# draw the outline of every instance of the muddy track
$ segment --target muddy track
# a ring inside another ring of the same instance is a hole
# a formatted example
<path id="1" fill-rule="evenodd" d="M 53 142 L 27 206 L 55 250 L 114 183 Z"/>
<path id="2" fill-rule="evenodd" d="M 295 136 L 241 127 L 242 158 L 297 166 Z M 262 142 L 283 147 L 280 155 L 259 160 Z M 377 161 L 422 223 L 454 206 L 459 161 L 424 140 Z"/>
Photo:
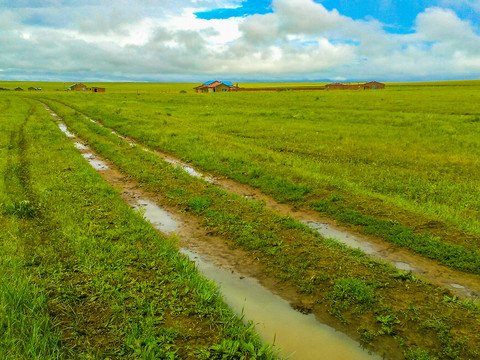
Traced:
<path id="1" fill-rule="evenodd" d="M 358 338 L 356 331 L 341 323 L 330 314 L 325 307 L 315 303 L 315 297 L 298 293 L 296 286 L 269 275 L 264 264 L 248 252 L 238 248 L 232 248 L 231 242 L 227 239 L 213 235 L 201 225 L 201 219 L 188 213 L 180 213 L 177 209 L 167 205 L 161 194 L 149 192 L 144 189 L 137 183 L 117 169 L 115 165 L 95 152 L 83 139 L 76 136 L 67 126 L 59 116 L 46 105 L 42 104 L 55 119 L 60 129 L 70 140 L 83 156 L 111 186 L 119 190 L 122 198 L 129 206 L 136 209 L 143 208 L 145 218 L 149 218 L 145 212 L 151 211 L 162 212 L 157 218 L 161 217 L 161 222 L 155 223 L 151 220 L 152 225 L 165 235 L 176 239 L 181 252 L 198 255 L 214 265 L 229 272 L 240 279 L 248 278 L 257 282 L 273 294 L 279 296 L 290 304 L 290 307 L 304 314 L 309 313 L 313 314 L 318 321 L 353 338 Z M 369 355 L 359 348 L 359 359 L 374 357 L 378 358 L 373 354 Z M 348 352 L 352 349 L 344 349 Z"/>
<path id="2" fill-rule="evenodd" d="M 275 293 L 289 300 L 293 306 L 297 307 L 306 302 L 314 302 L 303 295 L 298 294 L 294 286 L 287 285 L 283 282 L 266 275 L 263 265 L 254 259 L 244 250 L 237 248 L 233 249 L 229 240 L 213 235 L 201 225 L 199 217 L 186 213 L 181 213 L 176 209 L 166 204 L 162 195 L 145 191 L 139 184 L 118 170 L 116 166 L 108 160 L 103 158 L 87 145 L 85 141 L 72 133 L 58 115 L 44 105 L 49 112 L 56 120 L 61 131 L 71 140 L 82 155 L 99 173 L 106 181 L 119 191 L 125 202 L 133 208 L 144 207 L 148 204 L 157 204 L 178 224 L 177 228 L 169 230 L 165 226 L 165 221 L 157 227 L 162 233 L 169 236 L 175 233 L 179 247 L 193 251 L 210 259 L 217 265 L 227 270 L 238 272 L 242 276 L 246 276 L 258 279 L 263 284 Z"/>
<path id="3" fill-rule="evenodd" d="M 474 274 L 470 274 L 453 269 L 436 261 L 420 255 L 409 249 L 395 245 L 380 238 L 363 234 L 354 226 L 339 225 L 336 221 L 321 216 L 315 211 L 286 204 L 282 204 L 259 190 L 248 185 L 239 183 L 224 177 L 217 177 L 204 173 L 200 170 L 195 168 L 176 157 L 147 146 L 136 140 L 119 134 L 113 129 L 106 127 L 99 121 L 82 114 L 88 120 L 109 130 L 132 146 L 136 145 L 140 146 L 146 150 L 151 151 L 164 160 L 183 169 L 192 176 L 202 178 L 206 181 L 221 188 L 227 192 L 236 194 L 252 200 L 263 202 L 267 208 L 272 210 L 283 216 L 288 216 L 308 226 L 312 229 L 319 232 L 324 238 L 332 238 L 352 248 L 359 248 L 372 258 L 385 262 L 403 271 L 410 271 L 428 283 L 448 289 L 458 297 L 478 298 L 480 294 L 480 277 Z M 77 110 L 68 105 L 64 105 L 78 112 Z"/>

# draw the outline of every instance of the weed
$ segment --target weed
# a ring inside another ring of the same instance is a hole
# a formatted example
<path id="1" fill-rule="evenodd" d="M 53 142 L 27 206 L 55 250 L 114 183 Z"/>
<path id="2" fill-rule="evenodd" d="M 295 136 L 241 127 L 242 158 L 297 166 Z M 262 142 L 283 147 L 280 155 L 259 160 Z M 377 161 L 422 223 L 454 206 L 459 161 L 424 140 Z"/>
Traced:
<path id="1" fill-rule="evenodd" d="M 437 358 L 430 355 L 430 353 L 426 350 L 416 348 L 414 349 L 409 349 L 404 352 L 405 360 L 437 360 Z"/>
<path id="2" fill-rule="evenodd" d="M 194 197 L 188 201 L 188 206 L 195 212 L 202 212 L 206 210 L 212 203 L 212 199 L 211 198 L 203 197 Z"/>
<path id="3" fill-rule="evenodd" d="M 416 279 L 411 271 L 405 272 L 399 270 L 392 275 L 395 279 L 403 281 L 413 281 Z"/>
<path id="4" fill-rule="evenodd" d="M 33 218 L 35 214 L 35 209 L 32 205 L 29 200 L 21 200 L 23 201 L 12 203 L 6 205 L 6 212 L 7 214 L 16 216 L 20 218 L 29 219 Z"/>
<path id="5" fill-rule="evenodd" d="M 349 309 L 351 305 L 356 305 L 356 312 L 361 313 L 368 309 L 372 305 L 375 300 L 375 286 L 371 283 L 369 284 L 359 279 L 349 278 L 342 278 L 335 281 L 333 292 L 328 295 L 330 307 L 333 313 L 343 321 L 346 322 L 343 313 Z"/>
<path id="6" fill-rule="evenodd" d="M 378 333 L 381 335 L 393 335 L 395 334 L 394 327 L 396 325 L 400 323 L 400 322 L 395 314 L 388 314 L 386 315 L 381 315 L 377 316 L 377 321 L 381 323 L 381 329 Z"/>

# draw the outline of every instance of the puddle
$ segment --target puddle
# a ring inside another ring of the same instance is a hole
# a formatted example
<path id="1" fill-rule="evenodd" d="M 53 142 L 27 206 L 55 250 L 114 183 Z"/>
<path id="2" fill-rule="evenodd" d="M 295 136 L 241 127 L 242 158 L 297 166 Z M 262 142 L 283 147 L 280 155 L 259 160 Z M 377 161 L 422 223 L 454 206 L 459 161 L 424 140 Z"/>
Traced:
<path id="1" fill-rule="evenodd" d="M 66 136 L 72 138 L 76 136 L 68 130 L 66 125 L 62 123 L 59 123 L 58 125 L 60 129 Z M 54 114 L 53 114 L 51 115 L 56 115 Z"/>
<path id="2" fill-rule="evenodd" d="M 412 266 L 411 264 L 403 262 L 395 262 L 393 265 L 398 269 L 404 271 L 418 272 L 418 269 Z"/>
<path id="3" fill-rule="evenodd" d="M 303 223 L 311 229 L 318 232 L 322 237 L 336 240 L 352 248 L 358 248 L 368 255 L 372 255 L 376 253 L 376 250 L 372 248 L 372 244 L 358 240 L 355 236 L 336 230 L 332 228 L 327 224 L 314 222 L 315 221 L 303 221 Z"/>
<path id="4" fill-rule="evenodd" d="M 74 145 L 77 149 L 82 150 L 87 150 L 88 148 L 88 147 L 80 142 L 75 142 Z"/>
<path id="5" fill-rule="evenodd" d="M 104 162 L 95 158 L 95 157 L 96 156 L 91 153 L 84 153 L 86 154 L 82 154 L 82 155 L 90 164 L 93 168 L 100 171 L 109 169 L 108 165 Z"/>
<path id="6" fill-rule="evenodd" d="M 195 170 L 193 167 L 183 164 L 180 162 L 176 160 L 169 158 L 164 158 L 165 161 L 169 163 L 174 165 L 175 167 L 179 167 L 189 174 L 190 175 L 194 177 L 200 178 L 204 178 L 204 175 Z M 210 176 L 209 178 L 205 178 L 207 179 L 211 179 Z"/>
<path id="7" fill-rule="evenodd" d="M 205 177 L 204 180 L 209 183 L 214 184 L 215 184 L 216 180 L 214 177 L 207 176 L 209 177 Z"/>
<path id="8" fill-rule="evenodd" d="M 469 297 L 473 297 L 478 300 L 478 294 L 474 292 L 470 289 L 467 287 L 457 283 L 449 283 L 450 287 L 461 292 L 465 296 Z"/>
<path id="9" fill-rule="evenodd" d="M 186 165 L 182 165 L 181 168 L 190 175 L 194 177 L 200 178 L 204 178 L 202 177 L 204 176 L 191 167 Z"/>
<path id="10" fill-rule="evenodd" d="M 178 229 L 179 223 L 167 212 L 155 204 L 147 200 L 139 199 L 134 207 L 135 209 L 143 208 L 145 212 L 144 211 L 143 217 L 149 221 L 155 228 L 164 233 L 169 234 L 174 232 Z"/>
<path id="11" fill-rule="evenodd" d="M 361 348 L 359 344 L 344 334 L 326 325 L 319 323 L 312 314 L 305 315 L 293 309 L 288 302 L 278 296 L 271 293 L 254 279 L 241 276 L 236 273 L 219 268 L 212 264 L 203 260 L 198 254 L 187 250 L 181 250 L 182 253 L 188 255 L 190 259 L 196 263 L 198 270 L 211 280 L 215 281 L 220 287 L 226 303 L 239 315 L 243 312 L 245 320 L 255 322 L 256 330 L 264 342 L 273 343 L 280 349 L 280 356 L 293 355 L 290 359 L 299 360 L 327 359 L 332 360 L 348 360 L 379 359 L 381 358 Z"/>

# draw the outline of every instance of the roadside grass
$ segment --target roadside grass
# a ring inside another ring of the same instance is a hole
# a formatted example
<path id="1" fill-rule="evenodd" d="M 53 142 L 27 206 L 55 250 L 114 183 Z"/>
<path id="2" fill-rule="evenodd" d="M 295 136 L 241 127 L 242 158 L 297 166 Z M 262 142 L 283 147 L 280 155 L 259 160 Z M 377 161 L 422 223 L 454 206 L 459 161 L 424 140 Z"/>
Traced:
<path id="1" fill-rule="evenodd" d="M 38 103 L 11 96 L 12 112 L 0 118 L 2 155 L 0 165 L 4 170 L 0 190 L 2 207 L 0 236 L 6 240 L 1 242 L 0 325 L 5 332 L 0 339 L 0 358 L 133 358 L 137 359 L 178 358 L 232 358 L 251 357 L 270 360 L 275 357 L 270 345 L 261 343 L 251 324 L 244 325 L 223 302 L 217 287 L 198 274 L 192 262 L 178 253 L 171 241 L 161 236 L 138 214 L 127 206 L 120 197 L 83 158 L 63 135 Z"/>
<path id="2" fill-rule="evenodd" d="M 468 332 L 466 341 L 470 346 L 460 349 L 458 358 L 477 356 L 479 351 L 476 345 L 478 333 L 469 331 L 477 326 L 478 308 L 475 304 L 465 307 L 460 304 L 443 302 L 446 290 L 433 288 L 406 274 L 399 276 L 399 272 L 384 264 L 380 264 L 366 258 L 362 253 L 348 249 L 331 240 L 325 240 L 294 220 L 276 215 L 261 204 L 225 192 L 189 175 L 184 171 L 165 162 L 155 155 L 137 146 L 131 146 L 106 129 L 85 119 L 82 115 L 69 107 L 55 101 L 46 100 L 50 108 L 54 109 L 73 130 L 95 150 L 111 161 L 123 172 L 137 181 L 147 190 L 165 195 L 164 203 L 200 217 L 204 226 L 214 233 L 229 239 L 235 244 L 252 252 L 252 256 L 260 261 L 271 275 L 296 285 L 299 292 L 311 295 L 316 299 L 315 304 L 329 309 L 341 321 L 349 324 L 350 329 L 366 329 L 363 333 L 365 339 L 371 339 L 368 344 L 381 353 L 383 349 L 396 349 L 388 356 L 395 358 L 419 342 L 423 343 L 432 354 L 441 354 L 455 343 L 460 343 L 462 336 L 457 334 Z M 422 321 L 443 315 L 438 314 L 446 314 L 443 324 L 456 329 L 451 335 L 450 344 L 439 340 L 440 328 L 421 326 Z M 325 298 L 325 294 L 332 294 L 342 303 L 348 305 L 336 307 Z M 419 310 L 412 316 L 411 303 Z M 370 303 L 370 308 L 361 304 L 365 302 Z M 459 321 L 452 321 L 453 314 Z"/>
<path id="3" fill-rule="evenodd" d="M 345 217 L 345 212 L 356 213 L 380 227 L 375 233 L 389 241 L 402 236 L 401 245 L 417 244 L 419 239 L 435 239 L 426 247 L 412 246 L 414 250 L 461 270 L 478 273 L 478 241 L 480 234 L 480 200 L 475 178 L 480 171 L 478 161 L 480 140 L 475 134 L 480 111 L 479 103 L 480 89 L 477 82 L 469 82 L 464 86 L 460 83 L 410 85 L 392 86 L 384 91 L 370 92 L 309 92 L 214 94 L 208 97 L 201 94 L 181 94 L 176 91 L 186 85 L 147 85 L 137 94 L 132 94 L 133 87 L 112 84 L 114 92 L 102 95 L 62 93 L 33 95 L 53 98 L 77 109 L 125 135 L 191 162 L 203 169 L 257 187 L 278 200 L 323 211 L 319 204 L 333 193 L 342 197 L 342 208 L 331 208 L 324 213 L 337 218 Z M 450 256 L 443 256 L 444 248 L 449 254 L 464 256 L 457 262 Z M 360 226 L 363 231 L 371 233 L 372 226 Z M 442 251 L 435 251 L 434 247 L 442 242 Z M 387 226 L 390 220 L 402 226 Z"/>

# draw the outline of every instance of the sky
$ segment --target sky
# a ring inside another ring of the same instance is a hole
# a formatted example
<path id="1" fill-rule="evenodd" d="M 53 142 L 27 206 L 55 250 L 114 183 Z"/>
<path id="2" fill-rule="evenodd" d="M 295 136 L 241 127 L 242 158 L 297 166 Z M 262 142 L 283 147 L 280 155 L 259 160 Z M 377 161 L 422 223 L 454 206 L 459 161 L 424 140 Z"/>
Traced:
<path id="1" fill-rule="evenodd" d="M 235 82 L 260 81 L 414 81 L 468 79 L 480 79 L 480 0 L 349 0 L 69 0 L 0 0 L 0 80 L 63 81 L 125 81 L 202 82 L 215 79 Z"/>

